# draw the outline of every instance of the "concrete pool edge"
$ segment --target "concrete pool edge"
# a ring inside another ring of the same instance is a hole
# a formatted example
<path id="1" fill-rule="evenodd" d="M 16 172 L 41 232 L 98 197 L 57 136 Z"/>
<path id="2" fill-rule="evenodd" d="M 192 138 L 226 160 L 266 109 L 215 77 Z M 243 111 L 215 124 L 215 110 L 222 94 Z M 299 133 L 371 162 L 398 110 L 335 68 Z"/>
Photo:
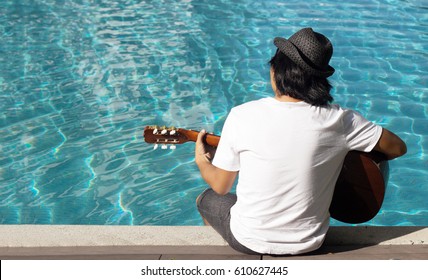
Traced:
<path id="1" fill-rule="evenodd" d="M 124 255 L 141 254 L 152 255 L 177 253 L 177 247 L 184 254 L 194 254 L 202 252 L 206 254 L 237 254 L 226 243 L 211 227 L 197 226 L 128 226 L 64 225 L 0 225 L 0 257 L 15 256 L 22 256 L 65 255 L 73 253 L 96 255 L 113 253 Z M 324 244 L 328 246 L 352 246 L 389 245 L 428 245 L 428 227 L 411 227 L 407 226 L 399 227 L 351 226 L 349 227 L 331 227 Z"/>

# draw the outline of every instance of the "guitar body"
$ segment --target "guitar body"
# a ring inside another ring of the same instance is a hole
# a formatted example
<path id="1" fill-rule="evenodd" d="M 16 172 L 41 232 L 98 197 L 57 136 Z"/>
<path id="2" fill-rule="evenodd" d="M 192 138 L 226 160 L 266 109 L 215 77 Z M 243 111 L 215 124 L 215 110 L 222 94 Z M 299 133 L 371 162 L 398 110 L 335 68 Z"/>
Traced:
<path id="1" fill-rule="evenodd" d="M 330 206 L 330 213 L 331 217 L 341 222 L 354 224 L 366 222 L 372 219 L 379 211 L 382 205 L 385 193 L 389 171 L 388 161 L 384 159 L 382 154 L 374 152 L 367 153 L 352 151 L 347 154 L 340 174 L 336 184 L 332 202 Z"/>
<path id="2" fill-rule="evenodd" d="M 379 211 L 382 205 L 385 193 L 386 180 L 388 179 L 389 167 L 388 162 L 382 154 L 377 152 L 364 153 L 364 152 L 351 151 L 347 154 L 340 174 L 336 184 L 332 201 L 330 207 L 330 213 L 331 217 L 341 222 L 354 224 L 366 222 L 372 219 Z M 144 138 L 147 143 L 153 143 L 157 146 L 159 143 L 164 148 L 168 145 L 182 144 L 189 141 L 195 142 L 199 132 L 194 130 L 188 130 L 180 128 L 170 128 L 154 126 L 147 126 L 144 130 Z M 216 147 L 220 141 L 220 136 L 210 134 L 206 134 L 204 141 L 211 146 Z"/>

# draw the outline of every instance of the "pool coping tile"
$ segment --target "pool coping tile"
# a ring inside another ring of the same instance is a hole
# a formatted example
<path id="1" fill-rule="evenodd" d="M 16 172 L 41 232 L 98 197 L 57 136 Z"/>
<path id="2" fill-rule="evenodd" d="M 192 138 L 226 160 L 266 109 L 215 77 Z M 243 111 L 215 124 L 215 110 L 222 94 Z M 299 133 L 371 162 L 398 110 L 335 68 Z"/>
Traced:
<path id="1" fill-rule="evenodd" d="M 428 259 L 428 227 L 377 227 L 363 226 L 331 227 L 322 248 L 318 251 L 303 255 L 279 257 L 261 256 L 250 256 L 234 251 L 211 227 L 203 226 L 95 226 L 73 225 L 0 225 L 0 259 L 136 259 L 169 260 L 174 259 L 191 260 L 212 259 L 232 260 L 241 259 L 250 260 L 288 259 Z"/>

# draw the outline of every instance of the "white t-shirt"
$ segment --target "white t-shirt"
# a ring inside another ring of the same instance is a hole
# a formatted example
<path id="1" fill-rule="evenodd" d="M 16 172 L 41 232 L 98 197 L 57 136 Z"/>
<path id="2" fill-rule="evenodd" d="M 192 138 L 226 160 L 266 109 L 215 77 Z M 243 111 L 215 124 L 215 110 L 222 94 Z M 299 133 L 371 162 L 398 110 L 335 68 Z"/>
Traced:
<path id="1" fill-rule="evenodd" d="M 322 107 L 312 106 L 304 102 L 295 103 L 278 101 L 273 98 L 265 98 L 246 103 L 232 109 L 224 125 L 220 142 L 213 161 L 214 165 L 227 171 L 240 171 L 237 187 L 237 201 L 231 210 L 231 231 L 240 243 L 256 252 L 270 254 L 297 254 L 315 250 L 321 246 L 329 226 L 329 207 L 331 202 L 335 184 L 348 151 L 355 150 L 368 152 L 372 150 L 381 136 L 382 128 L 370 122 L 354 111 L 343 109 L 337 105 Z"/>

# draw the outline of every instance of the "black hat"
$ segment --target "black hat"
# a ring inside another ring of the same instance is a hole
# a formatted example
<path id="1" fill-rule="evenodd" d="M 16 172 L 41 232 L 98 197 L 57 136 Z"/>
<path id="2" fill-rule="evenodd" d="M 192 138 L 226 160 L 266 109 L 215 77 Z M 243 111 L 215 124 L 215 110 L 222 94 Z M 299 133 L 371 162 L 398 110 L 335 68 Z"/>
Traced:
<path id="1" fill-rule="evenodd" d="M 292 35 L 288 40 L 277 36 L 274 40 L 274 44 L 278 47 L 278 49 L 306 72 L 313 75 L 321 77 L 329 77 L 334 73 L 335 69 L 328 64 L 331 58 L 333 51 L 332 45 L 328 38 L 321 34 L 313 31 L 312 28 L 304 28 Z"/>

